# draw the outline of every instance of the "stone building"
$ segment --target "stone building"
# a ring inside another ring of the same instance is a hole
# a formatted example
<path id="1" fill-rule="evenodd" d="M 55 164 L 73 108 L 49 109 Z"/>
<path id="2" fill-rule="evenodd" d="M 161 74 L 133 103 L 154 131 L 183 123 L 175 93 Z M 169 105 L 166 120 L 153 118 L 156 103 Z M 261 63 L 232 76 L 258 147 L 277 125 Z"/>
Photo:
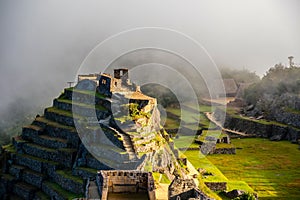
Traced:
<path id="1" fill-rule="evenodd" d="M 138 195 L 140 199 L 144 199 L 155 200 L 155 193 L 154 180 L 151 172 L 145 172 L 134 170 L 102 170 L 98 172 L 97 179 L 99 183 L 99 191 L 101 191 L 101 200 L 106 200 L 109 196 L 113 196 L 118 193 L 122 193 L 123 199 L 125 194 L 126 195 L 134 196 Z"/>

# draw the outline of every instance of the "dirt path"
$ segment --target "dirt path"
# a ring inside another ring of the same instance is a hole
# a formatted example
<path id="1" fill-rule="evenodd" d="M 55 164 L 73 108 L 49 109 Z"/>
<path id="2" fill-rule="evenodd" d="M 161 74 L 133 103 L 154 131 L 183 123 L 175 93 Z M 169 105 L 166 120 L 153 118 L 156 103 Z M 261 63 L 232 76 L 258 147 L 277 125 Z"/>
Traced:
<path id="1" fill-rule="evenodd" d="M 191 163 L 187 160 L 187 167 L 189 171 L 188 178 L 193 179 L 197 187 L 199 186 L 199 182 L 197 177 L 199 176 L 199 173 Z M 197 178 L 194 178 L 194 177 L 195 173 L 197 176 L 195 176 Z"/>
<path id="2" fill-rule="evenodd" d="M 168 200 L 168 190 L 169 184 L 166 184 L 160 183 L 156 189 L 155 188 L 156 200 Z"/>

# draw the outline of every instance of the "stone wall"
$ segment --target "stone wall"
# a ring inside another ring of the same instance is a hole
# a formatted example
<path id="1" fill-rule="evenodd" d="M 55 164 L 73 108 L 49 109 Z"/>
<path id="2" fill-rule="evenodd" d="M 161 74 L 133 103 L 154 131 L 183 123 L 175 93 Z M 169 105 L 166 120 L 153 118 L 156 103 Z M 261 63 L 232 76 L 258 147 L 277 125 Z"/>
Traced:
<path id="1" fill-rule="evenodd" d="M 100 190 L 102 194 L 102 200 L 107 199 L 108 193 L 124 193 L 122 192 L 131 193 L 143 192 L 147 191 L 150 195 L 150 200 L 155 199 L 155 194 L 153 197 L 154 185 L 154 180 L 151 172 L 146 172 L 131 170 L 119 170 L 103 171 L 103 170 L 98 172 L 97 180 L 98 180 L 100 186 Z"/>
<path id="2" fill-rule="evenodd" d="M 258 136 L 258 137 L 269 138 L 272 140 L 288 140 L 292 142 L 297 142 L 298 139 L 300 139 L 300 129 L 285 125 L 284 124 L 274 123 L 268 122 L 270 123 L 263 123 L 258 120 L 254 120 L 241 118 L 239 117 L 231 116 L 227 114 L 226 117 L 225 124 L 224 122 L 224 127 L 229 129 L 236 130 L 243 132 L 247 134 L 252 134 Z M 215 115 L 218 116 L 224 116 L 225 112 L 219 109 L 216 109 Z"/>
<path id="3" fill-rule="evenodd" d="M 205 182 L 205 185 L 209 188 L 214 191 L 225 191 L 227 188 L 227 182 Z"/>

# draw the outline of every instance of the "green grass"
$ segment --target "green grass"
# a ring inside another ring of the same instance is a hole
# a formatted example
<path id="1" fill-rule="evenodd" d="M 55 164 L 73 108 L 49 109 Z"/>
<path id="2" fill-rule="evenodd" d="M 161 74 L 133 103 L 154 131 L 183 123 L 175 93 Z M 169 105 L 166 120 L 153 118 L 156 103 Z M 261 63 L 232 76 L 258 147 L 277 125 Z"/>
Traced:
<path id="1" fill-rule="evenodd" d="M 188 104 L 184 106 L 186 106 L 191 109 L 185 109 L 183 108 L 182 110 L 178 108 L 167 108 L 167 113 L 170 113 L 167 117 L 164 127 L 164 128 L 169 129 L 175 129 L 179 127 L 181 120 L 184 124 L 184 127 L 194 130 L 198 130 L 199 128 L 198 124 L 200 124 L 202 129 L 212 129 L 216 128 L 215 124 L 211 123 L 210 122 L 205 115 L 204 112 L 210 112 L 216 108 L 204 105 L 199 105 L 198 109 L 191 105 Z"/>
<path id="2" fill-rule="evenodd" d="M 179 138 L 174 138 L 174 143 L 177 148 L 189 148 L 187 147 L 194 148 L 199 148 L 199 144 L 197 144 L 194 142 L 195 138 L 195 136 L 179 136 Z"/>
<path id="3" fill-rule="evenodd" d="M 295 114 L 300 114 L 300 110 L 294 109 L 295 108 L 286 107 L 285 106 L 284 111 Z"/>
<path id="4" fill-rule="evenodd" d="M 300 198 L 300 164 L 299 160 L 300 156 L 300 152 L 298 149 L 298 145 L 294 145 L 287 141 L 273 142 L 264 139 L 254 138 L 250 138 L 246 139 L 232 139 L 233 146 L 234 145 L 243 149 L 236 149 L 237 155 L 210 155 L 206 157 L 217 167 L 218 167 L 229 180 L 233 182 L 230 187 L 234 187 L 234 181 L 245 181 L 257 192 L 259 197 L 269 198 L 270 199 L 274 198 L 295 199 Z"/>
<path id="5" fill-rule="evenodd" d="M 71 200 L 75 198 L 78 198 L 83 196 L 83 193 L 82 195 L 78 195 L 67 191 L 60 187 L 58 184 L 50 182 L 46 182 L 43 184 L 45 184 L 49 187 L 53 189 L 61 195 L 66 199 Z"/>
<path id="6" fill-rule="evenodd" d="M 153 172 L 152 174 L 155 181 L 157 183 L 170 184 L 171 182 L 168 177 L 164 174 L 162 174 L 158 172 Z"/>
<path id="7" fill-rule="evenodd" d="M 78 183 L 81 184 L 83 184 L 83 179 L 79 177 L 75 176 L 73 176 L 71 171 L 61 170 L 57 170 L 56 173 L 68 179 Z"/>
<path id="8" fill-rule="evenodd" d="M 228 180 L 219 169 L 208 160 L 207 157 L 202 154 L 201 154 L 199 150 L 188 150 L 190 151 L 185 151 L 184 154 L 195 168 L 197 169 L 200 168 L 206 169 L 206 171 L 213 174 L 214 175 L 207 176 L 202 179 L 206 182 L 224 182 L 228 181 Z"/>
<path id="9" fill-rule="evenodd" d="M 226 136 L 225 134 L 221 133 L 221 130 L 206 130 L 205 132 L 204 130 L 200 136 L 198 136 L 197 140 L 200 141 L 204 142 L 206 141 L 206 137 L 209 136 L 210 136 L 214 137 L 218 139 L 223 137 Z"/>
<path id="10" fill-rule="evenodd" d="M 58 98 L 57 101 L 62 103 L 71 104 L 76 105 L 74 106 L 79 106 L 81 107 L 94 109 L 95 107 L 98 110 L 102 111 L 106 111 L 107 109 L 100 105 L 89 104 L 81 103 L 74 101 L 66 99 L 62 99 Z"/>

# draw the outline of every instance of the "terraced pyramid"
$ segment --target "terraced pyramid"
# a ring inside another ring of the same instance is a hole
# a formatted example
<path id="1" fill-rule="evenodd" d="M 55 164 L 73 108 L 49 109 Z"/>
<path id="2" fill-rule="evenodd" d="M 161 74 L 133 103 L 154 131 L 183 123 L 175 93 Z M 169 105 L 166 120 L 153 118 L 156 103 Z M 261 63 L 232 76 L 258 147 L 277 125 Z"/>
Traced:
<path id="1" fill-rule="evenodd" d="M 156 131 L 153 126 L 153 122 L 141 127 L 137 126 L 132 126 L 132 120 L 127 118 L 124 122 L 124 116 L 118 114 L 117 117 L 112 115 L 112 108 L 113 99 L 94 91 L 70 88 L 67 88 L 59 97 L 53 100 L 53 106 L 45 109 L 43 116 L 37 116 L 31 124 L 23 127 L 21 136 L 17 136 L 12 139 L 12 148 L 5 150 L 6 161 L 3 167 L 3 173 L 0 180 L 1 186 L 0 198 L 7 199 L 72 199 L 76 197 L 84 197 L 86 192 L 86 183 L 87 179 L 94 179 L 98 170 L 122 169 L 139 170 L 144 169 L 148 158 L 166 142 L 165 138 L 166 134 L 163 130 Z M 90 153 L 84 145 L 86 140 L 89 141 L 89 150 L 96 149 L 97 155 Z M 98 123 L 91 123 L 86 121 L 91 115 L 95 115 Z M 85 136 L 80 138 L 78 132 L 79 129 L 86 132 Z M 84 127 L 76 127 L 76 123 L 82 122 L 87 123 Z M 155 113 L 152 110 L 150 114 Z"/>

